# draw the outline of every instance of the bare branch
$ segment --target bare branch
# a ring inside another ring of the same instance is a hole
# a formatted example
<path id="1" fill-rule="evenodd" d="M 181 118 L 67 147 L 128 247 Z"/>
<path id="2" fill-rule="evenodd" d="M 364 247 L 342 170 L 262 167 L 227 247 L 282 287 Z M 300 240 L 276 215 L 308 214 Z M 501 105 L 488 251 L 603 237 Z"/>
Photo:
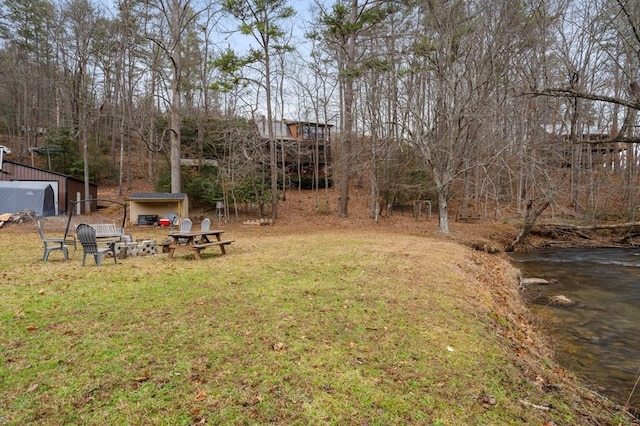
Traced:
<path id="1" fill-rule="evenodd" d="M 636 24 L 633 19 L 632 13 L 628 10 L 627 5 L 628 4 L 624 3 L 620 0 L 616 0 L 617 5 L 618 4 L 625 15 L 630 26 L 632 30 L 637 42 L 640 43 L 640 33 L 638 28 Z"/>
<path id="2" fill-rule="evenodd" d="M 523 95 L 558 97 L 578 98 L 611 103 L 628 107 L 636 110 L 640 110 L 640 102 L 636 101 L 629 101 L 613 97 L 607 96 L 584 92 L 571 88 L 551 88 L 538 91 L 527 92 Z"/>

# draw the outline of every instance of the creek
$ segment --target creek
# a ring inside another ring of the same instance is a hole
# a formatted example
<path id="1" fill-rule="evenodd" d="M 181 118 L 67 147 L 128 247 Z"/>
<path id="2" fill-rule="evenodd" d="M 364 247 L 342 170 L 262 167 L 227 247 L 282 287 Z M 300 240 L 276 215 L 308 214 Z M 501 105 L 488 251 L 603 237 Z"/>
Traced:
<path id="1" fill-rule="evenodd" d="M 511 259 L 524 277 L 544 278 L 552 282 L 548 285 L 528 285 L 525 291 L 530 302 L 530 308 L 551 336 L 560 365 L 582 378 L 585 382 L 597 387 L 598 391 L 624 406 L 631 394 L 629 406 L 640 408 L 640 386 L 632 393 L 640 368 L 640 249 L 574 248 L 570 249 L 552 249 L 512 254 Z M 575 303 L 567 306 L 551 303 L 550 298 L 559 295 L 565 296 Z"/>

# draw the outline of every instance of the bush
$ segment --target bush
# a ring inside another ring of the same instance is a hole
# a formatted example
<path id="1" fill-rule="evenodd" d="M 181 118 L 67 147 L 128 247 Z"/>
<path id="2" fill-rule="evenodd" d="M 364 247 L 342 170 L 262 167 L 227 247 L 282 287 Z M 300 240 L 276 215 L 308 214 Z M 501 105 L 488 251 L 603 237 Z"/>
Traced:
<path id="1" fill-rule="evenodd" d="M 154 188 L 156 192 L 170 192 L 171 184 L 171 176 L 168 170 L 159 171 L 157 179 L 155 183 Z"/>
<path id="2" fill-rule="evenodd" d="M 217 202 L 224 199 L 223 183 L 219 175 L 218 169 L 214 167 L 205 168 L 203 167 L 198 174 L 191 174 L 183 168 L 181 177 L 182 179 L 184 192 L 188 195 L 191 203 L 195 206 L 206 208 L 215 208 Z M 238 203 L 259 204 L 267 203 L 271 200 L 270 183 L 269 179 L 263 179 L 260 174 L 253 174 L 245 177 L 238 182 L 232 185 L 227 184 L 227 188 L 233 193 L 234 198 Z M 159 171 L 158 178 L 154 184 L 156 192 L 171 192 L 171 182 L 170 171 L 167 169 Z"/>
<path id="3" fill-rule="evenodd" d="M 303 176 L 299 177 L 291 177 L 289 180 L 291 189 L 297 189 L 298 187 L 309 190 L 311 189 L 315 189 L 314 182 L 314 178 L 307 176 Z M 325 188 L 325 180 L 322 176 L 317 183 L 317 188 L 321 189 Z M 332 179 L 328 178 L 326 183 L 330 189 L 333 186 Z M 279 186 L 282 187 L 282 185 Z"/>
<path id="4" fill-rule="evenodd" d="M 237 201 L 241 203 L 253 203 L 262 204 L 267 203 L 271 200 L 270 183 L 269 179 L 264 179 L 264 181 L 260 175 L 251 175 L 246 177 L 241 181 L 233 186 L 232 190 Z"/>
<path id="5" fill-rule="evenodd" d="M 222 186 L 218 179 L 212 177 L 198 176 L 184 184 L 185 191 L 188 195 L 190 199 L 194 201 L 196 205 L 213 208 L 216 206 L 216 202 L 222 200 L 224 197 Z"/>

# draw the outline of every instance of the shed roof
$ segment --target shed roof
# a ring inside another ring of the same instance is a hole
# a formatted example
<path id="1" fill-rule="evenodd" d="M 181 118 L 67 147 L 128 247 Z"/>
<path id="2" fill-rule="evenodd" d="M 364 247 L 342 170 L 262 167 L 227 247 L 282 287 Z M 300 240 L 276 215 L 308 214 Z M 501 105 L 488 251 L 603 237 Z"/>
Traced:
<path id="1" fill-rule="evenodd" d="M 27 189 L 25 190 L 32 189 L 46 189 L 47 186 L 51 186 L 49 182 L 29 181 L 28 182 L 22 181 L 0 181 L 0 188 L 12 188 Z"/>
<path id="2" fill-rule="evenodd" d="M 185 200 L 188 196 L 184 193 L 158 193 L 132 193 L 127 199 L 127 201 L 174 201 Z"/>
<path id="3" fill-rule="evenodd" d="M 68 175 L 61 173 L 34 167 L 28 165 L 15 162 L 14 161 L 4 160 L 4 164 L 10 164 L 16 167 L 22 168 L 28 170 L 32 170 L 43 173 L 48 174 L 55 176 L 59 176 L 67 179 L 79 182 L 84 183 L 84 180 Z M 97 186 L 97 184 L 90 182 L 90 186 L 91 185 Z M 8 174 L 9 173 L 3 170 L 2 169 L 2 173 Z"/>

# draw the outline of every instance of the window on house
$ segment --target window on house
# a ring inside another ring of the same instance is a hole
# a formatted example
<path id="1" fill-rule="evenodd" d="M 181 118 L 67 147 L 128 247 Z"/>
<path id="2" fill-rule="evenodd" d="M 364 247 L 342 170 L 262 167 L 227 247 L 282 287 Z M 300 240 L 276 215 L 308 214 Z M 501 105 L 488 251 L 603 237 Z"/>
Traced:
<path id="1" fill-rule="evenodd" d="M 324 140 L 325 136 L 324 127 L 317 126 L 313 126 L 305 125 L 303 128 L 303 140 Z"/>

